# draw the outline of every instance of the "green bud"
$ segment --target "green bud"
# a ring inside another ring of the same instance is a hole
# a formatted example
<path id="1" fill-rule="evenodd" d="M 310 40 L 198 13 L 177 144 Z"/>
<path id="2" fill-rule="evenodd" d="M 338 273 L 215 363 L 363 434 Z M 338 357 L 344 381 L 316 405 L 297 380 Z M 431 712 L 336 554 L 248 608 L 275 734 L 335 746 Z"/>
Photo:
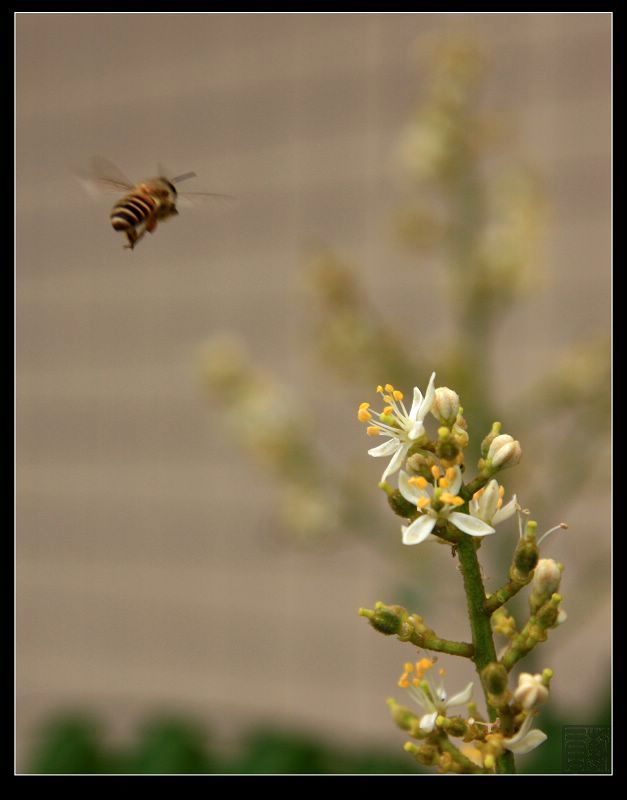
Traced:
<path id="1" fill-rule="evenodd" d="M 439 751 L 435 746 L 430 744 L 421 744 L 416 748 L 415 753 L 416 758 L 418 761 L 426 766 L 431 766 L 438 762 Z"/>
<path id="2" fill-rule="evenodd" d="M 535 542 L 522 540 L 516 550 L 514 557 L 514 567 L 521 577 L 526 578 L 535 568 L 538 562 L 539 554 L 537 546 Z"/>
<path id="3" fill-rule="evenodd" d="M 441 726 L 446 732 L 455 737 L 461 738 L 465 735 L 468 729 L 466 721 L 458 716 L 454 718 L 445 718 L 443 723 Z"/>
<path id="4" fill-rule="evenodd" d="M 389 698 L 386 702 L 390 710 L 392 718 L 399 728 L 406 730 L 410 730 L 415 723 L 419 722 L 418 718 L 413 712 L 397 703 L 393 698 Z"/>
<path id="5" fill-rule="evenodd" d="M 508 674 L 506 669 L 503 665 L 496 662 L 491 662 L 483 669 L 481 675 L 484 685 L 490 694 L 497 696 L 501 695 L 507 690 L 508 678 Z"/>
<path id="6" fill-rule="evenodd" d="M 458 444 L 450 434 L 449 430 L 445 428 L 439 428 L 440 437 L 436 445 L 436 454 L 444 466 L 453 466 L 457 463 L 460 452 L 460 448 Z"/>

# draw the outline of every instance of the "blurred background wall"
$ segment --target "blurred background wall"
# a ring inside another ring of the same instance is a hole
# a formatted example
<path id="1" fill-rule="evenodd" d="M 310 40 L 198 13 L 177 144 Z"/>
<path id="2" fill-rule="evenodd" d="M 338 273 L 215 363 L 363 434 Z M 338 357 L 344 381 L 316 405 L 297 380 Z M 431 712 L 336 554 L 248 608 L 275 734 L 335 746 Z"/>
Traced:
<path id="1" fill-rule="evenodd" d="M 391 221 L 401 193 L 395 155 L 401 133 L 421 99 L 425 77 L 416 55 L 429 35 L 459 29 L 482 44 L 490 59 L 485 104 L 515 127 L 516 146 L 542 176 L 549 217 L 539 289 L 501 323 L 494 361 L 495 391 L 503 409 L 534 373 L 550 368 L 556 349 L 609 330 L 610 94 L 610 16 L 606 14 L 298 14 L 20 14 L 17 20 L 17 762 L 23 769 L 39 725 L 53 712 L 70 708 L 93 709 L 122 741 L 154 709 L 176 710 L 207 722 L 228 739 L 260 719 L 315 732 L 329 741 L 400 748 L 404 737 L 389 721 L 384 699 L 395 692 L 400 663 L 412 654 L 371 631 L 355 610 L 378 599 L 392 601 L 393 570 L 362 542 L 304 549 L 277 532 L 276 486 L 227 433 L 199 378 L 197 351 L 206 337 L 230 329 L 247 342 L 255 361 L 305 398 L 320 447 L 335 458 L 363 463 L 375 494 L 381 463 L 368 460 L 354 409 L 370 389 L 327 386 L 312 366 L 308 326 L 315 316 L 302 275 L 307 247 L 320 240 L 338 249 L 357 266 L 380 311 L 403 334 L 414 317 L 418 275 L 394 239 Z M 540 521 L 541 530 L 567 517 L 572 529 L 546 551 L 567 564 L 564 589 L 570 622 L 555 632 L 541 659 L 556 670 L 552 700 L 568 721 L 589 723 L 608 680 L 609 627 L 607 491 L 583 485 L 576 506 Z M 130 253 L 109 226 L 109 202 L 91 204 L 72 175 L 95 154 L 109 157 L 135 180 L 155 173 L 157 161 L 199 175 L 194 188 L 235 194 L 239 202 L 229 209 L 184 210 Z M 578 581 L 592 572 L 603 589 L 596 605 L 577 605 Z M 427 303 L 422 311 L 431 337 L 448 329 L 448 309 Z M 433 556 L 452 581 L 443 589 L 452 604 L 460 601 L 461 583 L 447 552 Z M 438 632 L 465 639 L 465 624 L 440 612 Z M 418 273 L 424 297 L 437 292 L 438 271 Z M 401 541 L 395 518 L 386 517 L 380 536 Z M 468 679 L 467 665 L 450 664 L 451 684 Z M 547 482 L 559 467 L 537 460 Z M 419 547 L 406 554 L 419 567 Z M 502 419 L 514 434 L 517 420 Z M 427 372 L 414 380 L 426 386 Z"/>

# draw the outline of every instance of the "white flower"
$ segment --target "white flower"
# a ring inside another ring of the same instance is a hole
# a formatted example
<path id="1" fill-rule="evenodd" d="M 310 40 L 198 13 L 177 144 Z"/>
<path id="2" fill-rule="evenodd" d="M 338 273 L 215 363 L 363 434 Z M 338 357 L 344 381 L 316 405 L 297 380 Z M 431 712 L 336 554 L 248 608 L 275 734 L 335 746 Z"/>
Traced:
<path id="1" fill-rule="evenodd" d="M 495 525 L 511 517 L 517 511 L 517 500 L 516 495 L 503 507 L 504 487 L 500 486 L 496 480 L 492 479 L 488 484 L 474 494 L 469 504 L 469 510 L 471 515 L 482 520 L 490 525 Z"/>
<path id="2" fill-rule="evenodd" d="M 529 710 L 536 708 L 548 699 L 549 691 L 543 680 L 543 674 L 520 673 L 518 681 L 518 685 L 514 693 L 514 698 L 524 709 Z"/>
<path id="3" fill-rule="evenodd" d="M 376 388 L 387 404 L 376 423 L 368 426 L 367 433 L 371 436 L 390 436 L 386 442 L 368 451 L 369 455 L 376 457 L 392 457 L 381 478 L 382 482 L 390 475 L 399 470 L 411 445 L 425 434 L 424 419 L 431 409 L 435 394 L 435 373 L 432 373 L 424 398 L 417 386 L 413 392 L 413 400 L 409 413 L 403 402 L 403 394 L 390 384 Z M 373 416 L 368 403 L 361 403 L 358 412 L 358 419 L 363 422 L 371 421 Z"/>
<path id="4" fill-rule="evenodd" d="M 521 754 L 527 753 L 534 749 L 547 739 L 547 735 L 539 729 L 530 730 L 533 720 L 533 715 L 527 716 L 518 732 L 512 737 L 503 739 L 503 744 L 506 749 L 514 753 Z"/>
<path id="5" fill-rule="evenodd" d="M 439 468 L 434 466 L 432 470 L 434 481 L 433 486 L 423 477 L 410 477 L 402 470 L 399 477 L 399 489 L 404 498 L 409 502 L 416 505 L 419 515 L 410 525 L 402 527 L 403 543 L 409 545 L 421 543 L 429 536 L 438 521 L 449 521 L 463 532 L 473 536 L 484 536 L 496 532 L 493 527 L 478 517 L 452 510 L 457 506 L 463 505 L 465 501 L 457 494 L 463 482 L 459 466 L 451 467 L 442 475 Z"/>
<path id="6" fill-rule="evenodd" d="M 434 729 L 437 716 L 445 716 L 448 708 L 465 705 L 471 700 L 473 685 L 472 681 L 461 691 L 449 698 L 448 697 L 441 680 L 438 686 L 434 686 L 432 682 L 424 677 L 426 671 L 432 667 L 434 662 L 428 658 L 424 658 L 416 664 L 415 676 L 410 681 L 409 676 L 414 672 L 414 665 L 408 662 L 404 666 L 404 672 L 398 683 L 403 688 L 407 688 L 410 694 L 415 701 L 425 712 L 421 717 L 419 725 L 422 732 L 429 733 Z M 440 669 L 440 677 L 444 676 L 444 670 Z"/>

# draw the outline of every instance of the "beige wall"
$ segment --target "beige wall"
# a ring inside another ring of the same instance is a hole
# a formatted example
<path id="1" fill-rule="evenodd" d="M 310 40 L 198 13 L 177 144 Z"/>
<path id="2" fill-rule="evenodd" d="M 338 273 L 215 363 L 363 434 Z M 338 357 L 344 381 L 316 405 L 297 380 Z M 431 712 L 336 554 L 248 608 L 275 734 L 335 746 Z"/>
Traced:
<path id="1" fill-rule="evenodd" d="M 399 192 L 390 154 L 423 86 L 411 52 L 416 38 L 452 26 L 476 32 L 498 65 L 489 78 L 489 102 L 519 125 L 519 147 L 543 173 L 552 214 L 546 252 L 548 284 L 504 323 L 499 355 L 504 397 L 516 390 L 516 364 L 530 371 L 550 365 L 553 348 L 609 327 L 610 16 L 599 14 L 382 15 L 17 15 L 17 699 L 18 759 L 22 759 L 39 719 L 67 705 L 98 708 L 120 733 L 153 707 L 185 709 L 230 732 L 261 718 L 313 728 L 331 737 L 401 746 L 402 737 L 389 721 L 383 699 L 393 691 L 399 665 L 408 653 L 368 629 L 353 611 L 384 596 L 394 581 L 372 552 L 355 545 L 331 552 L 293 550 L 273 537 L 273 485 L 230 440 L 199 392 L 193 357 L 204 337 L 228 327 L 247 339 L 258 361 L 310 395 L 324 441 L 323 415 L 333 413 L 340 456 L 364 458 L 352 397 L 336 392 L 332 409 L 303 354 L 302 246 L 320 237 L 360 264 L 369 287 L 383 286 L 381 264 L 402 259 L 387 225 Z M 90 204 L 71 174 L 94 154 L 107 155 L 135 179 L 154 172 L 156 161 L 199 173 L 198 187 L 234 193 L 240 202 L 229 211 L 184 211 L 130 254 L 108 225 L 108 203 Z M 548 664 L 563 666 L 554 701 L 585 722 L 595 693 L 581 692 L 583 662 L 587 684 L 600 689 L 606 679 L 609 629 L 607 602 L 576 618 L 569 633 L 546 649 Z M 561 558 L 596 559 L 601 582 L 607 582 L 607 497 L 578 507 L 572 557 L 563 542 L 549 553 Z M 380 303 L 407 315 L 408 276 L 388 289 Z M 464 622 L 451 622 L 450 635 L 464 636 Z M 454 680 L 466 672 L 452 664 Z"/>

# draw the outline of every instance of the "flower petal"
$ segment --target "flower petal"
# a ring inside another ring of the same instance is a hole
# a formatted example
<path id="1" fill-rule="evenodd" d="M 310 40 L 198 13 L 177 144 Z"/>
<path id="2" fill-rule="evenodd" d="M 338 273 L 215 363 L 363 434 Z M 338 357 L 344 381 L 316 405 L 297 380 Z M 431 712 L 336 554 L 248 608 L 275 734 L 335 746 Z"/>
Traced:
<path id="1" fill-rule="evenodd" d="M 483 536 L 495 533 L 495 529 L 486 523 L 479 519 L 460 512 L 451 512 L 447 518 L 459 529 L 472 536 Z"/>
<path id="2" fill-rule="evenodd" d="M 547 739 L 547 735 L 539 729 L 533 729 L 517 741 L 513 741 L 518 737 L 514 736 L 511 740 L 504 739 L 503 743 L 507 749 L 514 753 L 521 754 L 527 753 L 534 749 L 541 744 Z"/>
<path id="3" fill-rule="evenodd" d="M 473 684 L 471 681 L 465 688 L 465 689 L 454 695 L 446 703 L 447 707 L 452 706 L 456 706 L 463 705 L 467 704 L 470 700 L 472 695 L 473 688 Z"/>
<path id="4" fill-rule="evenodd" d="M 400 467 L 409 449 L 409 444 L 399 444 L 398 448 L 390 461 L 383 474 L 381 480 L 383 481 L 390 475 L 395 473 Z"/>
<path id="5" fill-rule="evenodd" d="M 409 502 L 416 505 L 421 498 L 429 497 L 428 493 L 420 489 L 413 484 L 409 482 L 409 476 L 405 471 L 401 470 L 399 474 L 398 485 L 399 490 L 402 496 Z"/>
<path id="6" fill-rule="evenodd" d="M 407 434 L 408 438 L 413 441 L 421 437 L 425 432 L 424 424 L 419 420 L 413 423 Z"/>
<path id="7" fill-rule="evenodd" d="M 402 526 L 402 538 L 403 544 L 408 545 L 418 544 L 425 540 L 430 534 L 436 523 L 436 519 L 428 515 L 421 515 L 408 526 Z"/>
<path id="8" fill-rule="evenodd" d="M 374 457 L 380 457 L 389 456 L 396 452 L 397 449 L 401 446 L 399 441 L 395 438 L 391 438 L 379 446 L 369 449 L 368 454 Z"/>
<path id="9" fill-rule="evenodd" d="M 438 711 L 435 711 L 429 714 L 423 715 L 420 721 L 419 726 L 421 730 L 429 734 L 433 729 L 435 725 L 435 722 L 438 716 Z"/>
<path id="10" fill-rule="evenodd" d="M 416 421 L 418 412 L 423 400 L 422 394 L 418 387 L 414 387 L 413 394 L 413 399 L 411 408 L 408 416 L 411 421 Z"/>
<path id="11" fill-rule="evenodd" d="M 456 465 L 455 470 L 455 475 L 450 484 L 448 490 L 448 492 L 454 495 L 457 495 L 461 487 L 462 481 L 462 475 L 460 467 Z"/>
<path id="12" fill-rule="evenodd" d="M 515 513 L 518 506 L 516 494 L 514 495 L 511 500 L 494 514 L 492 521 L 493 524 L 497 524 L 509 518 Z"/>
<path id="13" fill-rule="evenodd" d="M 435 397 L 435 371 L 432 374 L 423 400 L 419 407 L 416 419 L 423 420 L 430 411 L 432 407 Z"/>

